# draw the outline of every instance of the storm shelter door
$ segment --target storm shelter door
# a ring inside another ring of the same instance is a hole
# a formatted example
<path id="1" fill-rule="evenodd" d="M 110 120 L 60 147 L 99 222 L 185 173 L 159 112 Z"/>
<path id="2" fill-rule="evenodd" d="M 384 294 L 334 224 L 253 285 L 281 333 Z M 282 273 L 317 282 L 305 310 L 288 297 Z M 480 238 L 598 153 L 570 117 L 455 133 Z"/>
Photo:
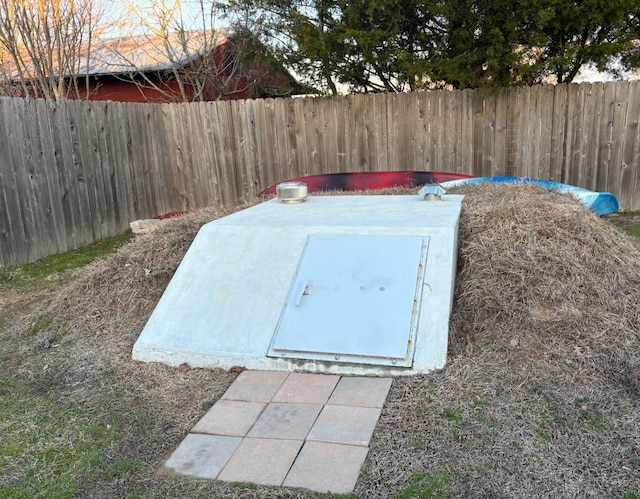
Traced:
<path id="1" fill-rule="evenodd" d="M 411 367 L 418 325 L 429 237 L 423 236 L 367 235 L 331 235 L 315 234 L 308 237 L 293 281 L 269 350 L 269 356 L 275 357 Z"/>

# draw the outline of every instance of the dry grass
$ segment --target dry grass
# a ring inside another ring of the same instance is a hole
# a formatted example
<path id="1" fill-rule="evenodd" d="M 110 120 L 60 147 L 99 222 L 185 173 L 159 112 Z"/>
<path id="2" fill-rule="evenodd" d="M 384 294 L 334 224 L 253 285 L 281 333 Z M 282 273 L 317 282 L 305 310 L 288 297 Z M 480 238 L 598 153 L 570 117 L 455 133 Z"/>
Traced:
<path id="1" fill-rule="evenodd" d="M 356 490 L 361 497 L 540 497 L 623 497 L 625 493 L 640 493 L 640 250 L 640 246 L 606 221 L 598 218 L 571 198 L 530 185 L 498 184 L 458 188 L 467 195 L 460 224 L 459 261 L 448 364 L 442 371 L 428 375 L 395 379 Z M 89 267 L 54 296 L 39 300 L 13 317 L 6 333 L 20 346 L 6 367 L 48 391 L 59 390 L 73 404 L 89 404 L 97 399 L 110 401 L 106 411 L 120 416 L 114 424 L 120 434 L 109 455 L 111 459 L 126 457 L 144 465 L 108 480 L 84 483 L 82 496 L 120 497 L 135 489 L 145 496 L 178 497 L 309 497 L 306 492 L 262 487 L 245 489 L 222 483 L 157 477 L 154 470 L 236 376 L 216 369 L 182 371 L 160 365 L 133 362 L 130 349 L 200 225 L 225 213 L 212 210 L 167 221 L 158 232 L 138 238 L 115 255 Z M 17 311 L 13 295 L 2 307 Z"/>

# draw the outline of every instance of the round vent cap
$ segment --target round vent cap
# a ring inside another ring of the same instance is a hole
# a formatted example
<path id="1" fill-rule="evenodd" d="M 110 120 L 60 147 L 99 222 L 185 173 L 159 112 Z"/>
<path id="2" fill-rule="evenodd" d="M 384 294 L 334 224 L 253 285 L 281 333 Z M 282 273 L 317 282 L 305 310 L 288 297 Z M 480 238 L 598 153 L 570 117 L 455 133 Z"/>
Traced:
<path id="1" fill-rule="evenodd" d="M 299 203 L 306 200 L 308 193 L 307 185 L 302 182 L 284 182 L 276 186 L 277 197 L 280 202 L 287 203 Z"/>

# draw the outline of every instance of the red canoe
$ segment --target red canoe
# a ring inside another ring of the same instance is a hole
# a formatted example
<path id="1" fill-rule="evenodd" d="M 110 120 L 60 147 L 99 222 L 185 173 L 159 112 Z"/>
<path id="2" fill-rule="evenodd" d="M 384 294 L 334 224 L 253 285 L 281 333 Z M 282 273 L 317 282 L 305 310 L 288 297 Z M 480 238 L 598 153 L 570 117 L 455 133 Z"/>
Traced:
<path id="1" fill-rule="evenodd" d="M 391 187 L 419 187 L 426 184 L 437 183 L 468 178 L 472 178 L 472 175 L 442 172 L 396 171 L 379 171 L 374 172 L 341 173 L 314 175 L 289 179 L 285 182 L 304 182 L 307 186 L 308 194 L 319 191 L 338 190 L 350 191 L 357 190 L 376 190 Z M 260 192 L 260 196 L 276 195 L 276 183 Z"/>

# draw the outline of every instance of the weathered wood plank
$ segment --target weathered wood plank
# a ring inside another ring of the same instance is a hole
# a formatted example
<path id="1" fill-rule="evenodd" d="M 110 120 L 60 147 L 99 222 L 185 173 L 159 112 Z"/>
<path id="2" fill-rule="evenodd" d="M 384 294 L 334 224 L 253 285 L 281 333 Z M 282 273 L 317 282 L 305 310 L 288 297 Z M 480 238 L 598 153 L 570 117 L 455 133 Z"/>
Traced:
<path id="1" fill-rule="evenodd" d="M 255 191 L 259 192 L 270 185 L 277 182 L 272 175 L 276 166 L 279 153 L 277 135 L 279 132 L 274 116 L 275 109 L 273 99 L 269 99 L 254 102 L 254 124 L 252 133 L 254 138 L 256 150 L 254 170 L 257 183 Z"/>
<path id="2" fill-rule="evenodd" d="M 507 175 L 507 145 L 509 121 L 508 116 L 508 112 L 510 93 L 508 89 L 501 89 L 495 96 L 495 113 L 494 138 L 493 142 L 494 146 L 494 162 L 493 175 Z"/>
<path id="3" fill-rule="evenodd" d="M 623 153 L 625 145 L 624 143 L 626 136 L 625 131 L 627 127 L 629 92 L 629 82 L 623 81 L 613 83 L 613 101 L 611 105 L 611 129 L 612 133 L 611 140 L 611 147 L 609 157 L 609 165 L 607 183 L 607 191 L 621 192 L 622 188 L 621 183 L 623 164 Z"/>
<path id="4" fill-rule="evenodd" d="M 638 185 L 640 178 L 638 174 L 640 167 L 640 86 L 636 82 L 629 85 L 629 97 L 628 101 L 623 153 L 620 178 L 620 191 L 618 195 L 619 204 L 633 210 L 640 209 L 640 185 Z"/>
<path id="5" fill-rule="evenodd" d="M 459 151 L 455 167 L 454 172 L 468 174 L 472 174 L 473 170 L 473 156 L 474 152 L 473 145 L 473 93 L 470 89 L 466 89 L 455 93 L 460 105 L 460 111 L 459 115 L 460 125 L 460 134 Z"/>
<path id="6" fill-rule="evenodd" d="M 562 175 L 562 181 L 571 185 L 579 186 L 583 183 L 584 152 L 583 141 L 584 117 L 584 86 L 578 85 L 572 85 L 568 90 L 567 107 L 567 123 L 565 139 L 566 147 Z"/>
<path id="7" fill-rule="evenodd" d="M 51 124 L 50 110 L 53 108 L 53 104 L 44 100 L 36 100 L 35 105 L 35 116 L 42 147 L 42 173 L 46 178 L 43 193 L 48 205 L 47 216 L 47 224 L 51 234 L 52 253 L 63 252 L 69 249 L 62 205 L 60 184 L 57 171 L 55 148 L 53 139 L 54 133 Z"/>
<path id="8" fill-rule="evenodd" d="M 32 258 L 37 259 L 56 251 L 55 236 L 52 232 L 48 199 L 48 191 L 46 166 L 44 162 L 44 154 L 41 136 L 38 132 L 38 121 L 32 118 L 36 115 L 36 100 L 25 100 L 21 102 L 13 101 L 23 113 L 16 113 L 13 126 L 22 138 L 20 146 L 20 154 L 22 158 L 22 166 L 16 173 L 17 178 L 21 179 L 18 185 L 22 185 L 23 192 L 22 197 L 27 200 L 29 209 L 24 211 L 29 214 L 27 223 L 31 224 L 28 228 L 28 253 Z"/>
<path id="9" fill-rule="evenodd" d="M 602 104 L 602 110 L 599 121 L 599 136 L 597 181 L 595 190 L 602 191 L 609 191 L 609 171 L 611 164 L 611 157 L 613 145 L 613 126 L 615 110 L 615 85 L 607 85 L 601 84 L 604 90 Z"/>
<path id="10" fill-rule="evenodd" d="M 567 85 L 554 86 L 552 106 L 551 123 L 550 135 L 548 139 L 550 143 L 549 156 L 549 179 L 558 182 L 566 181 L 566 135 L 571 132 L 570 128 L 571 122 L 567 118 L 568 111 L 567 107 L 569 86 Z"/>
<path id="11" fill-rule="evenodd" d="M 27 204 L 21 197 L 22 193 L 17 173 L 22 163 L 17 147 L 21 139 L 13 125 L 13 109 L 9 98 L 0 99 L 0 132 L 5 144 L 0 148 L 0 184 L 3 193 L 2 202 L 4 210 L 0 217 L 1 253 L 0 257 L 3 265 L 14 265 L 28 261 L 28 238 L 26 216 L 24 212 Z"/>
<path id="12" fill-rule="evenodd" d="M 591 126 L 587 148 L 587 162 L 588 168 L 586 178 L 586 188 L 593 190 L 597 190 L 598 180 L 598 172 L 600 168 L 599 162 L 600 132 L 601 129 L 600 124 L 602 117 L 604 102 L 603 103 L 604 85 L 601 83 L 589 84 L 589 99 L 591 103 L 589 115 Z"/>

